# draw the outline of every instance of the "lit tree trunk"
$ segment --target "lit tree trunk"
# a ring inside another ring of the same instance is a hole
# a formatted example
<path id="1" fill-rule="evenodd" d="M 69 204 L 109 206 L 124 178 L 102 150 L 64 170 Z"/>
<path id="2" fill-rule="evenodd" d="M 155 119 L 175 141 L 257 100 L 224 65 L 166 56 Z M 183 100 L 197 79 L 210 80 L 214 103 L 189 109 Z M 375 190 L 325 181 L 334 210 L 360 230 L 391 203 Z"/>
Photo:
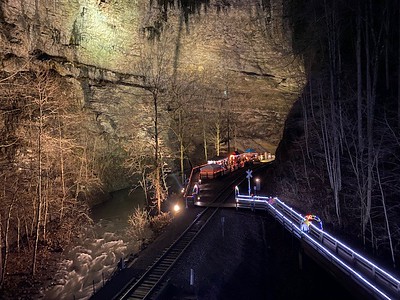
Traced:
<path id="1" fill-rule="evenodd" d="M 154 180 L 155 188 L 155 192 L 157 204 L 158 212 L 160 215 L 161 211 L 161 177 L 160 170 L 161 166 L 160 162 L 159 143 L 158 117 L 158 92 L 154 90 L 153 94 L 153 98 L 154 118 L 154 134 L 155 148 L 154 152 L 155 166 L 155 176 Z"/>
<path id="2" fill-rule="evenodd" d="M 219 156 L 220 154 L 220 150 L 221 136 L 220 138 L 221 131 L 219 118 L 215 124 L 215 143 L 216 155 Z"/>
<path id="3" fill-rule="evenodd" d="M 179 117 L 178 123 L 179 129 L 178 127 L 179 133 L 179 138 L 180 164 L 181 182 L 183 184 L 185 179 L 184 172 L 184 152 L 185 150 L 183 140 L 183 128 L 182 115 L 182 111 L 180 108 L 178 119 Z"/>
<path id="4" fill-rule="evenodd" d="M 173 68 L 175 63 L 173 53 L 177 53 L 172 46 L 176 44 L 176 33 L 173 26 L 164 26 L 161 34 L 155 39 L 150 42 L 144 41 L 141 51 L 141 59 L 137 66 L 140 73 L 143 79 L 143 88 L 151 93 L 153 125 L 152 140 L 154 142 L 152 151 L 154 151 L 152 155 L 151 170 L 150 179 L 153 183 L 154 195 L 154 200 L 157 204 L 158 212 L 161 213 L 161 203 L 164 199 L 165 186 L 164 182 L 163 165 L 161 147 L 161 141 L 160 130 L 162 124 L 162 120 L 159 116 L 160 104 L 163 104 L 161 96 L 165 95 L 164 93 L 170 90 L 170 86 L 174 81 L 174 72 Z"/>
<path id="5" fill-rule="evenodd" d="M 40 225 L 42 221 L 41 213 L 42 209 L 42 150 L 42 142 L 43 120 L 43 102 L 44 100 L 42 96 L 42 92 L 43 91 L 39 90 L 39 121 L 38 144 L 38 180 L 37 199 L 38 201 L 37 206 L 35 226 L 35 240 L 33 252 L 32 271 L 32 275 L 34 276 L 36 272 L 37 256 L 38 247 L 40 231 Z"/>
<path id="6" fill-rule="evenodd" d="M 9 239 L 8 241 L 9 235 L 10 223 L 12 210 L 14 202 L 14 196 L 13 199 L 10 205 L 9 206 L 6 223 L 6 226 L 4 234 L 4 248 L 5 248 L 3 260 L 3 266 L 1 278 L 5 279 L 5 275 L 6 273 L 8 260 L 9 246 Z"/>
<path id="7" fill-rule="evenodd" d="M 62 222 L 64 209 L 64 202 L 66 198 L 66 187 L 65 183 L 64 166 L 64 157 L 62 141 L 62 133 L 60 117 L 58 115 L 59 133 L 59 137 L 60 157 L 60 173 L 61 179 L 62 195 L 60 213 L 60 222 Z"/>
<path id="8" fill-rule="evenodd" d="M 147 174 L 145 173 L 143 173 L 142 178 L 142 183 L 143 181 L 142 187 L 146 201 L 147 208 L 148 207 L 150 207 L 150 202 L 148 190 L 147 185 Z"/>
<path id="9" fill-rule="evenodd" d="M 230 152 L 230 111 L 231 113 L 230 109 L 228 92 L 228 88 L 226 87 L 225 86 L 224 97 L 225 95 L 225 100 L 227 108 L 227 153 L 229 156 Z"/>
<path id="10" fill-rule="evenodd" d="M 156 194 L 157 206 L 158 214 L 162 213 L 161 212 L 161 188 L 160 173 L 160 169 L 157 165 L 155 172 L 155 184 Z"/>
<path id="11" fill-rule="evenodd" d="M 204 155 L 206 163 L 208 161 L 207 140 L 207 136 L 206 131 L 207 133 L 206 127 L 206 123 L 205 114 L 206 116 L 205 105 L 204 101 L 203 99 L 202 116 L 203 137 L 203 141 Z M 399 82 L 399 86 L 400 88 L 400 84 Z"/>
<path id="12" fill-rule="evenodd" d="M 30 234 L 27 220 L 27 215 L 25 211 L 25 208 L 23 208 L 24 218 L 24 226 L 26 238 L 26 242 L 28 250 L 30 250 L 30 246 L 29 239 Z"/>
<path id="13" fill-rule="evenodd" d="M 34 235 L 35 225 L 35 224 L 37 217 L 37 208 L 38 202 L 37 204 L 38 197 L 32 197 L 32 211 L 33 215 L 31 219 L 31 221 L 29 225 L 29 234 L 26 236 L 30 237 Z M 29 122 L 29 137 L 28 139 L 29 145 L 28 147 L 32 149 L 32 148 L 36 147 L 33 142 L 37 139 L 36 133 L 34 133 L 33 126 L 34 128 L 33 122 Z M 37 183 L 34 177 L 32 177 L 29 183 L 28 190 L 29 195 L 37 194 Z M 30 159 L 30 165 L 32 169 L 36 169 L 36 165 L 35 158 L 32 156 Z"/>
<path id="14" fill-rule="evenodd" d="M 5 266 L 4 268 L 3 253 L 3 249 L 5 249 L 5 247 L 3 245 L 3 229 L 2 231 L 3 226 L 2 221 L 2 215 L 0 212 L 0 288 L 2 288 L 4 280 L 4 276 L 5 272 L 4 273 Z M 6 197 L 6 184 L 5 186 L 6 180 L 6 175 L 4 175 L 3 195 L 3 201 L 5 201 Z"/>
<path id="15" fill-rule="evenodd" d="M 1 213 L 0 215 L 0 289 L 2 288 L 4 279 L 3 274 L 3 268 L 4 270 L 3 261 L 3 238 L 2 227 L 2 222 Z"/>
<path id="16" fill-rule="evenodd" d="M 83 150 L 82 157 L 80 157 L 80 164 L 79 171 L 77 175 L 76 181 L 75 200 L 78 200 L 79 193 L 81 188 L 81 184 L 83 179 L 83 175 L 85 164 L 87 148 L 87 143 L 85 146 L 84 144 Z"/>
<path id="17" fill-rule="evenodd" d="M 21 232 L 21 221 L 18 210 L 17 212 L 17 252 L 20 252 L 20 248 Z"/>
<path id="18" fill-rule="evenodd" d="M 48 155 L 46 155 L 47 165 L 46 176 L 46 180 L 44 198 L 44 206 L 43 227 L 43 240 L 47 241 L 46 240 L 47 230 L 47 219 L 49 207 L 50 195 L 49 196 L 50 190 L 50 182 L 49 169 L 50 165 Z"/>

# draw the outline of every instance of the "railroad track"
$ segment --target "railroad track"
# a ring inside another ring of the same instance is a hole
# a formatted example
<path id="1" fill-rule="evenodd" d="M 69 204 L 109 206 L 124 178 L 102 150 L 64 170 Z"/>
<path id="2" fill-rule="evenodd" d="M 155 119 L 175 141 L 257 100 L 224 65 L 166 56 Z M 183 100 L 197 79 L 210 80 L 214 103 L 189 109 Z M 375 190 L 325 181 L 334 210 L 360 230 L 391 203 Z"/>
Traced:
<path id="1" fill-rule="evenodd" d="M 163 253 L 147 270 L 139 279 L 130 281 L 118 295 L 113 298 L 118 300 L 127 299 L 150 299 L 160 291 L 167 275 L 174 265 L 211 219 L 216 214 L 220 207 L 206 207 L 174 243 L 167 249 Z M 225 202 L 228 198 L 233 196 L 234 190 L 234 186 L 239 184 L 243 180 L 242 176 L 245 171 L 243 170 L 234 177 L 230 179 L 229 184 L 226 184 L 216 197 L 213 202 Z"/>

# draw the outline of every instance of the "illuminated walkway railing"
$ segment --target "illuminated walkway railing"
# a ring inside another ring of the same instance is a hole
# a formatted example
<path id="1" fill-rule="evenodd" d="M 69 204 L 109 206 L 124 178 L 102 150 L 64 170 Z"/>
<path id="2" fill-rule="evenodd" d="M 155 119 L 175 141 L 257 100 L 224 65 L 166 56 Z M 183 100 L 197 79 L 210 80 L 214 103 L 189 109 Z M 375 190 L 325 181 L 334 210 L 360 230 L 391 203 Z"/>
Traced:
<path id="1" fill-rule="evenodd" d="M 266 210 L 272 215 L 289 231 L 294 235 L 312 247 L 354 281 L 356 282 L 370 294 L 378 299 L 400 299 L 400 281 L 392 275 L 385 271 L 369 260 L 356 252 L 332 236 L 310 223 L 309 232 L 303 232 L 300 227 L 305 217 L 275 197 L 237 195 L 235 196 L 236 208 L 248 208 L 254 210 Z"/>

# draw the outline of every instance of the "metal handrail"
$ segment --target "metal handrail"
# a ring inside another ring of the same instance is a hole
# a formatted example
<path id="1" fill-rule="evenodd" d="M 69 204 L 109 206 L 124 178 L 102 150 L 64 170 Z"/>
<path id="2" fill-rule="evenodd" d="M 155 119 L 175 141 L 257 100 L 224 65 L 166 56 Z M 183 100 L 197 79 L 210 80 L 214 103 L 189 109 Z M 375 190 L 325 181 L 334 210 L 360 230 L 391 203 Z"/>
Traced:
<path id="1" fill-rule="evenodd" d="M 344 272 L 351 275 L 352 279 L 357 282 L 366 289 L 378 299 L 391 299 L 391 297 L 400 298 L 400 281 L 392 275 L 338 240 L 313 224 L 310 224 L 310 230 L 308 233 L 301 230 L 300 226 L 305 217 L 276 197 L 258 196 L 250 196 L 237 194 L 235 197 L 236 203 L 236 208 L 242 208 L 261 209 L 266 210 L 286 228 L 298 238 L 302 239 L 320 253 L 327 259 L 338 267 Z M 373 279 L 376 284 L 372 283 L 370 279 Z M 345 262 L 350 261 L 351 265 Z M 319 239 L 314 239 L 313 235 Z M 379 282 L 379 287 L 375 285 Z"/>

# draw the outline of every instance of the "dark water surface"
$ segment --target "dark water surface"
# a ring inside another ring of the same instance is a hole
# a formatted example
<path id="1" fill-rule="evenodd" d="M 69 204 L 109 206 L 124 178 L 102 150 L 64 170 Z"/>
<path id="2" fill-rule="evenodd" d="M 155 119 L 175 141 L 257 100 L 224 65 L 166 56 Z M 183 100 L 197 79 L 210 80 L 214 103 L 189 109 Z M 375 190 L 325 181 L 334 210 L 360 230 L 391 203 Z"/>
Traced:
<path id="1" fill-rule="evenodd" d="M 127 224 L 128 216 L 132 214 L 137 207 L 144 207 L 145 203 L 144 193 L 143 193 L 142 189 L 137 189 L 133 191 L 130 189 L 125 189 L 116 191 L 111 194 L 111 198 L 107 201 L 100 204 L 96 206 L 91 209 L 91 216 L 95 223 L 106 220 L 107 221 L 113 222 L 116 227 L 121 226 L 125 228 Z"/>

